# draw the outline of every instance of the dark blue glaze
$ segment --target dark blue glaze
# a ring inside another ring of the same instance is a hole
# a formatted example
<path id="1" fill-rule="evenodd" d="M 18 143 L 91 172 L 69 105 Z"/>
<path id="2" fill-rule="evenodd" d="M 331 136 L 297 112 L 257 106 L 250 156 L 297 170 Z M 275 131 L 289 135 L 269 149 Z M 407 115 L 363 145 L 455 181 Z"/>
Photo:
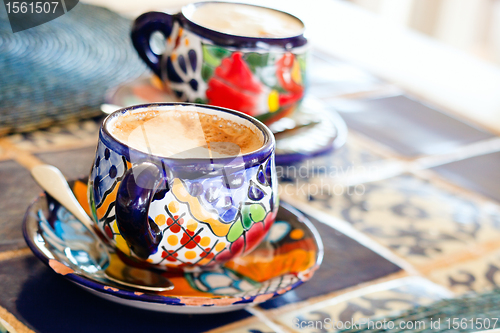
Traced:
<path id="1" fill-rule="evenodd" d="M 156 75 L 161 76 L 161 71 L 160 66 L 162 58 L 161 56 L 153 52 L 150 45 L 150 40 L 153 33 L 159 31 L 168 37 L 171 33 L 175 16 L 169 15 L 159 12 L 150 12 L 140 16 L 136 19 L 132 28 L 131 35 L 132 41 L 134 46 L 138 52 L 139 56 L 146 62 Z"/>
<path id="2" fill-rule="evenodd" d="M 160 171 L 157 166 L 147 162 L 136 166 L 127 171 L 118 189 L 115 208 L 117 224 L 121 234 L 135 254 L 142 259 L 146 259 L 152 254 L 156 253 L 159 244 L 162 238 L 161 232 L 158 226 L 152 220 L 148 218 L 149 205 L 154 195 L 161 180 Z"/>
<path id="3" fill-rule="evenodd" d="M 193 179 L 227 175 L 231 175 L 235 172 L 254 167 L 263 163 L 269 158 L 274 151 L 275 141 L 274 136 L 271 131 L 258 120 L 235 110 L 209 105 L 199 105 L 191 103 L 159 103 L 151 104 L 137 105 L 121 109 L 114 112 L 105 119 L 99 133 L 99 137 L 105 146 L 111 148 L 118 154 L 124 156 L 127 160 L 136 163 L 144 161 L 149 161 L 154 164 L 159 165 L 163 165 L 166 170 L 165 176 L 170 179 L 175 177 L 183 179 Z M 151 155 L 129 147 L 113 138 L 110 134 L 107 128 L 107 124 L 121 114 L 138 109 L 146 110 L 172 107 L 175 105 L 190 106 L 221 111 L 240 117 L 250 122 L 254 125 L 262 132 L 264 140 L 263 146 L 254 152 L 245 154 L 236 159 L 232 157 L 207 159 L 207 158 L 187 158 L 164 157 Z"/>
<path id="4" fill-rule="evenodd" d="M 257 175 L 257 180 L 258 180 L 260 184 L 265 185 L 267 185 L 266 180 L 266 176 L 265 176 L 263 171 L 262 168 L 260 168 Z"/>
<path id="5" fill-rule="evenodd" d="M 261 200 L 264 196 L 265 195 L 261 188 L 260 187 L 252 181 L 250 181 L 250 186 L 248 192 L 248 197 L 252 200 L 257 201 Z"/>
<path id="6" fill-rule="evenodd" d="M 258 48 L 260 43 L 264 43 L 269 45 L 278 46 L 289 48 L 297 47 L 305 45 L 307 41 L 302 32 L 300 34 L 293 36 L 281 38 L 247 37 L 228 34 L 209 29 L 201 26 L 189 20 L 186 14 L 188 12 L 194 11 L 196 7 L 209 3 L 217 3 L 220 1 L 209 1 L 205 2 L 193 3 L 184 7 L 180 13 L 176 15 L 176 18 L 180 23 L 182 27 L 187 28 L 194 33 L 209 39 L 216 45 L 225 46 L 231 46 L 241 48 Z M 237 4 L 255 7 L 263 7 L 261 6 L 253 5 L 242 3 L 237 3 Z M 285 12 L 285 14 L 289 15 L 303 23 L 300 19 L 290 14 Z"/>
<path id="7" fill-rule="evenodd" d="M 221 217 L 223 221 L 233 221 L 236 217 L 239 211 L 238 209 L 234 207 L 230 207 L 226 212 L 221 215 Z"/>
<path id="8" fill-rule="evenodd" d="M 197 67 L 197 61 L 196 52 L 193 50 L 189 50 L 188 53 L 188 55 L 193 72 L 195 72 Z"/>
<path id="9" fill-rule="evenodd" d="M 152 254 L 156 253 L 162 237 L 159 227 L 148 216 L 149 206 L 152 200 L 159 200 L 164 197 L 169 188 L 168 182 L 176 178 L 184 180 L 190 194 L 207 200 L 218 213 L 224 222 L 229 222 L 235 219 L 238 212 L 236 205 L 231 196 L 236 196 L 233 192 L 240 190 L 247 193 L 247 188 L 242 186 L 249 177 L 246 173 L 252 168 L 261 168 L 273 154 L 274 148 L 274 137 L 268 128 L 257 120 L 239 112 L 214 106 L 202 105 L 196 105 L 197 108 L 213 109 L 241 117 L 255 125 L 257 129 L 261 131 L 264 141 L 262 147 L 255 151 L 236 158 L 180 158 L 151 155 L 129 147 L 112 137 L 108 129 L 108 124 L 123 113 L 137 109 L 146 110 L 169 110 L 180 105 L 189 106 L 194 105 L 187 103 L 162 103 L 134 106 L 119 110 L 107 117 L 103 123 L 99 134 L 101 143 L 108 149 L 121 156 L 133 165 L 126 171 L 118 188 L 115 209 L 117 224 L 121 234 L 130 246 L 132 250 L 139 258 L 146 259 Z M 251 200 L 261 200 L 264 196 L 264 192 L 256 186 L 251 186 L 250 195 Z M 99 185 L 99 175 L 93 181 L 94 187 Z M 209 179 L 204 188 L 203 181 Z M 227 195 L 228 188 L 232 195 Z"/>
<path id="10" fill-rule="evenodd" d="M 157 31 L 162 32 L 167 39 L 170 36 L 174 22 L 177 21 L 184 28 L 210 41 L 215 45 L 242 48 L 262 48 L 263 43 L 269 46 L 278 46 L 287 49 L 303 46 L 307 44 L 307 40 L 304 36 L 303 31 L 297 35 L 283 38 L 261 37 L 249 37 L 233 35 L 220 32 L 203 27 L 193 22 L 188 19 L 186 13 L 194 11 L 196 7 L 200 6 L 207 3 L 217 3 L 217 1 L 204 2 L 191 4 L 184 7 L 180 13 L 174 15 L 158 12 L 150 12 L 143 14 L 137 18 L 133 24 L 131 37 L 134 45 L 140 56 L 156 75 L 162 78 L 162 56 L 154 53 L 151 48 L 150 43 L 150 39 L 152 34 Z M 167 60 L 165 65 L 168 79 L 174 82 L 181 82 L 179 75 L 174 70 L 170 59 Z M 188 53 L 189 61 L 193 70 L 196 70 L 197 65 L 195 52 L 191 50 Z M 185 57 L 179 56 L 179 64 L 182 70 L 187 74 Z M 301 22 L 301 20 L 290 14 L 286 13 Z M 261 7 L 259 6 L 244 4 L 240 4 L 255 7 Z"/>
<path id="11" fill-rule="evenodd" d="M 170 57 L 167 59 L 166 70 L 168 79 L 173 82 L 179 83 L 183 82 L 182 78 L 178 75 L 174 68 L 171 58 Z"/>
<path id="12" fill-rule="evenodd" d="M 185 59 L 183 55 L 179 55 L 178 58 L 178 62 L 181 69 L 186 75 L 187 73 L 187 68 Z"/>
<path id="13" fill-rule="evenodd" d="M 265 168 L 265 178 L 267 182 L 268 185 L 272 185 L 272 169 L 271 160 L 269 160 L 266 165 Z"/>
<path id="14" fill-rule="evenodd" d="M 198 81 L 195 80 L 197 79 L 191 79 L 189 82 L 189 84 L 194 91 L 197 91 L 198 89 Z"/>

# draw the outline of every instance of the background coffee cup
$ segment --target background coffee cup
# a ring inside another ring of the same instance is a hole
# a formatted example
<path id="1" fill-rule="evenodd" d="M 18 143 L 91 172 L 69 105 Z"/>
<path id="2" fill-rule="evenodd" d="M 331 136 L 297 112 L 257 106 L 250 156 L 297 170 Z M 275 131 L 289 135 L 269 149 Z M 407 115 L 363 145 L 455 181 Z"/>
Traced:
<path id="1" fill-rule="evenodd" d="M 285 37 L 251 37 L 220 32 L 194 23 L 191 19 L 194 12 L 202 5 L 222 2 L 201 2 L 184 6 L 178 14 L 171 15 L 159 12 L 148 12 L 137 18 L 132 27 L 132 41 L 139 55 L 153 71 L 180 100 L 226 107 L 246 113 L 268 124 L 292 113 L 302 100 L 306 87 L 306 69 L 308 44 L 303 32 L 304 25 L 299 19 L 289 14 L 273 10 L 280 15 L 286 15 L 295 20 L 303 27 L 300 31 Z M 166 38 L 166 48 L 163 54 L 156 54 L 151 47 L 151 36 L 156 32 L 161 32 Z M 264 8 L 245 4 L 231 4 L 251 8 Z"/>
<path id="2" fill-rule="evenodd" d="M 95 225 L 118 250 L 139 263 L 148 263 L 160 268 L 188 269 L 195 267 L 211 267 L 249 252 L 260 243 L 273 223 L 278 209 L 277 186 L 274 157 L 275 142 L 272 132 L 259 121 L 242 113 L 214 106 L 179 103 L 158 104 L 135 106 L 119 110 L 108 116 L 101 127 L 96 155 L 89 179 L 89 201 Z M 149 110 L 170 110 L 180 106 L 189 110 L 218 115 L 224 119 L 236 119 L 261 132 L 263 136 L 263 144 L 257 151 L 233 157 L 211 158 L 180 158 L 155 156 L 133 148 L 115 138 L 108 125 L 124 114 Z"/>

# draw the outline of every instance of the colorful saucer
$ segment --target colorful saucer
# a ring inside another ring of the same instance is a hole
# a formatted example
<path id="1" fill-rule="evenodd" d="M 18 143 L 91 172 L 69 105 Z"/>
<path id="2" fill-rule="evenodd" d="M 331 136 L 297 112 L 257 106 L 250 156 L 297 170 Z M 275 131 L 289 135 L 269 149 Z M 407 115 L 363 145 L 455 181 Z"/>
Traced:
<path id="1" fill-rule="evenodd" d="M 265 240 L 251 253 L 243 257 L 237 258 L 214 270 L 194 273 L 161 273 L 174 283 L 175 287 L 172 291 L 158 292 L 148 292 L 125 288 L 98 277 L 91 279 L 77 273 L 83 269 L 92 275 L 93 262 L 98 262 L 102 255 L 89 251 L 95 248 L 95 239 L 87 229 L 56 201 L 42 193 L 28 208 L 23 224 L 23 231 L 26 242 L 36 256 L 56 272 L 84 289 L 101 297 L 118 303 L 139 308 L 164 312 L 192 314 L 216 313 L 232 311 L 263 302 L 294 289 L 312 277 L 322 260 L 323 254 L 323 246 L 317 230 L 305 217 L 286 203 L 281 203 L 276 221 Z M 121 260 L 119 253 L 112 253 L 109 269 L 113 269 L 115 276 L 122 274 L 142 281 L 141 270 L 133 267 Z M 71 186 L 82 206 L 88 211 L 86 200 L 86 181 L 74 181 Z"/>
<path id="2" fill-rule="evenodd" d="M 276 165 L 283 165 L 296 163 L 306 159 L 334 151 L 344 145 L 347 137 L 347 127 L 343 119 L 336 111 L 327 109 L 322 102 L 308 95 L 293 114 L 274 123 L 269 126 L 276 134 Z M 164 90 L 161 82 L 156 76 L 151 77 L 143 77 L 121 85 L 109 91 L 106 95 L 106 102 L 112 105 L 123 107 L 140 104 L 159 102 L 173 102 L 178 101 L 175 96 Z M 296 130 L 280 133 L 289 124 L 301 124 L 313 121 L 312 126 L 305 126 Z"/>

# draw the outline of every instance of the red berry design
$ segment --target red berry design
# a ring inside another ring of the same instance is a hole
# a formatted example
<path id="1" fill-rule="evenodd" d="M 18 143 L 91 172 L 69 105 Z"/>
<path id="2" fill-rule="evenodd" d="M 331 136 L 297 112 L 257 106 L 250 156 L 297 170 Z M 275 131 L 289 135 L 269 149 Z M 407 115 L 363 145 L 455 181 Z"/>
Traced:
<path id="1" fill-rule="evenodd" d="M 194 232 L 187 230 L 186 231 L 181 239 L 181 243 L 182 245 L 187 244 L 184 246 L 188 249 L 192 249 L 195 248 L 197 244 L 201 239 L 201 237 L 199 236 L 193 237 L 195 238 L 191 240 L 191 237 L 189 237 L 194 235 Z"/>
<path id="2" fill-rule="evenodd" d="M 213 258 L 214 254 L 212 253 L 211 252 L 211 248 L 207 248 L 209 247 L 205 248 L 205 252 L 201 253 L 200 256 L 201 257 L 205 257 L 209 259 Z"/>
<path id="3" fill-rule="evenodd" d="M 167 220 L 167 224 L 170 228 L 170 229 L 173 233 L 177 233 L 181 231 L 181 229 L 180 225 L 178 225 L 183 223 L 183 219 L 181 218 L 178 222 L 179 224 L 175 224 L 174 220 L 173 219 L 169 217 Z M 179 218 L 177 217 L 179 216 L 174 216 L 175 219 Z"/>
<path id="4" fill-rule="evenodd" d="M 184 219 L 182 218 L 179 219 L 178 215 L 175 215 L 174 218 L 177 222 L 178 224 L 182 225 L 184 223 Z"/>
<path id="5" fill-rule="evenodd" d="M 114 236 L 112 231 L 109 225 L 106 225 L 104 228 L 104 230 L 106 234 L 107 237 L 111 239 L 113 239 L 113 235 Z"/>
<path id="6" fill-rule="evenodd" d="M 200 257 L 206 257 L 208 259 L 212 259 L 214 257 L 214 253 L 209 253 L 207 254 L 206 252 L 202 252 L 204 253 L 200 254 Z"/>
<path id="7" fill-rule="evenodd" d="M 162 258 L 166 258 L 166 260 L 173 262 L 177 261 L 176 258 L 178 255 L 178 253 L 173 253 L 175 252 L 171 250 L 167 252 L 166 251 L 162 251 L 162 255 L 161 253 Z"/>

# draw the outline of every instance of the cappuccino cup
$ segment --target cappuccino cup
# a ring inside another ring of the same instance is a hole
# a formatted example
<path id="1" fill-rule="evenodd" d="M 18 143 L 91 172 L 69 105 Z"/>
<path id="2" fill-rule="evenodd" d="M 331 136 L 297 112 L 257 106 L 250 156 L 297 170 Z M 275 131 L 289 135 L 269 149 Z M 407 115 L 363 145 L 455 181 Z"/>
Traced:
<path id="1" fill-rule="evenodd" d="M 212 267 L 249 252 L 262 241 L 275 219 L 278 207 L 277 188 L 274 159 L 275 142 L 271 131 L 259 121 L 243 113 L 214 106 L 179 103 L 164 103 L 135 106 L 119 110 L 107 117 L 101 126 L 96 154 L 89 179 L 88 196 L 95 226 L 114 248 L 135 262 L 167 270 L 194 270 Z"/>
<path id="2" fill-rule="evenodd" d="M 195 3 L 184 6 L 179 13 L 174 15 L 158 12 L 148 12 L 137 18 L 132 27 L 132 42 L 139 55 L 152 70 L 180 100 L 213 105 L 234 109 L 252 116 L 267 124 L 289 115 L 295 110 L 303 98 L 306 87 L 306 64 L 308 44 L 304 34 L 304 24 L 296 17 L 278 10 L 248 4 L 219 2 L 215 1 Z M 161 54 L 155 53 L 151 46 L 151 36 L 157 32 L 162 33 L 166 39 L 165 51 Z"/>

